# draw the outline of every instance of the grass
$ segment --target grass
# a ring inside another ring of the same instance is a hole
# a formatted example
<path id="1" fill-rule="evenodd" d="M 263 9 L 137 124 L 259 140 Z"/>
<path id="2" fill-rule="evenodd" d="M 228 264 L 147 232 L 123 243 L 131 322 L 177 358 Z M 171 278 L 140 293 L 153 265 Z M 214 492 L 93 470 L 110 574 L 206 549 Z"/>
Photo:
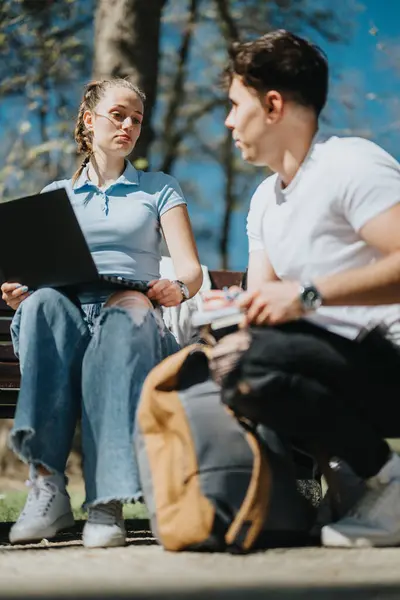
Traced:
<path id="1" fill-rule="evenodd" d="M 14 522 L 17 518 L 24 505 L 28 491 L 11 491 L 0 494 L 0 522 Z M 146 508 L 142 503 L 124 505 L 124 515 L 126 519 L 143 518 L 148 518 L 148 513 Z M 78 520 L 86 519 L 86 513 L 82 511 L 81 506 L 84 500 L 84 496 L 83 492 L 77 491 L 70 492 L 71 498 L 71 502 L 75 519 Z"/>

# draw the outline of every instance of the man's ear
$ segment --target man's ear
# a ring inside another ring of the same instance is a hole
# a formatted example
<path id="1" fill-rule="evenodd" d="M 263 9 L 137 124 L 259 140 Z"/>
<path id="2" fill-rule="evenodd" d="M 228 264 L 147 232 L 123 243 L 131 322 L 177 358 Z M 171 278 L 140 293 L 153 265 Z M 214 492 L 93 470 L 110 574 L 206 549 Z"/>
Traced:
<path id="1" fill-rule="evenodd" d="M 92 111 L 87 110 L 86 112 L 85 110 L 83 117 L 83 121 L 87 130 L 90 131 L 94 130 L 93 129 L 93 116 L 91 112 Z"/>
<path id="2" fill-rule="evenodd" d="M 283 99 L 282 95 L 278 92 L 274 90 L 270 90 L 265 94 L 264 99 L 264 105 L 267 116 L 268 119 L 275 121 L 282 116 L 283 108 Z"/>

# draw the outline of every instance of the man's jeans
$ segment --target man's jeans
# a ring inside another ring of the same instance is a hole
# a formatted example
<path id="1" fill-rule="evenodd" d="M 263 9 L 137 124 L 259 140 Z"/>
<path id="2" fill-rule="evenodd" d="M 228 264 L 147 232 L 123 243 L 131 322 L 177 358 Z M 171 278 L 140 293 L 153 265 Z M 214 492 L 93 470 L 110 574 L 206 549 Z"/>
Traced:
<path id="1" fill-rule="evenodd" d="M 11 330 L 14 349 L 20 360 L 21 372 L 21 384 L 14 425 L 10 439 L 11 448 L 25 461 L 33 465 L 42 464 L 51 471 L 64 473 L 78 417 L 82 415 L 83 464 L 86 487 L 86 504 L 101 503 L 115 499 L 127 502 L 140 496 L 140 485 L 133 447 L 134 418 L 143 383 L 150 370 L 164 358 L 180 349 L 171 333 L 165 328 L 151 309 L 140 324 L 136 324 L 126 310 L 116 307 L 102 309 L 92 334 L 81 308 L 58 291 L 49 288 L 36 291 L 21 304 L 14 317 Z"/>
<path id="2" fill-rule="evenodd" d="M 359 477 L 368 478 L 376 475 L 389 457 L 389 447 L 383 438 L 398 437 L 400 429 L 400 350 L 384 337 L 378 329 L 371 331 L 361 340 L 353 341 L 330 332 L 304 320 L 299 320 L 272 327 L 254 327 L 250 329 L 252 340 L 249 348 L 223 382 L 223 398 L 230 408 L 249 419 L 266 425 L 280 436 L 294 440 L 307 450 L 323 452 L 327 458 L 337 457 L 345 461 Z"/>

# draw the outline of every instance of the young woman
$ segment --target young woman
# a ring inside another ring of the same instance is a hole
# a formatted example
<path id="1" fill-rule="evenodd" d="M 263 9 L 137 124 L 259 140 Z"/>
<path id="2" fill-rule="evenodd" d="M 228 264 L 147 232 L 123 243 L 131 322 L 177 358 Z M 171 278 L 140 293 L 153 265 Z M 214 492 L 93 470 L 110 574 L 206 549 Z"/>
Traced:
<path id="1" fill-rule="evenodd" d="M 52 538 L 59 530 L 74 524 L 64 473 L 78 416 L 82 414 L 82 434 L 88 519 L 83 532 L 83 544 L 88 547 L 118 546 L 125 543 L 122 504 L 139 498 L 140 488 L 132 441 L 134 418 L 143 382 L 150 370 L 161 360 L 178 349 L 176 341 L 164 325 L 158 305 L 171 307 L 194 295 L 201 287 L 202 275 L 185 201 L 175 179 L 161 172 L 151 173 L 138 171 L 124 159 L 131 153 L 139 137 L 143 118 L 144 94 L 126 80 L 115 79 L 90 83 L 86 88 L 78 115 L 75 136 L 79 152 L 85 155 L 82 165 L 72 179 L 51 183 L 44 191 L 61 187 L 66 188 L 100 273 L 149 282 L 149 292 L 98 290 L 85 305 L 53 288 L 40 289 L 31 294 L 24 285 L 9 282 L 2 285 L 3 299 L 16 311 L 12 326 L 13 343 L 21 365 L 21 385 L 14 425 L 10 439 L 13 450 L 30 465 L 31 488 L 24 509 L 9 533 L 13 543 Z M 179 281 L 159 279 L 159 245 L 162 228 Z"/>

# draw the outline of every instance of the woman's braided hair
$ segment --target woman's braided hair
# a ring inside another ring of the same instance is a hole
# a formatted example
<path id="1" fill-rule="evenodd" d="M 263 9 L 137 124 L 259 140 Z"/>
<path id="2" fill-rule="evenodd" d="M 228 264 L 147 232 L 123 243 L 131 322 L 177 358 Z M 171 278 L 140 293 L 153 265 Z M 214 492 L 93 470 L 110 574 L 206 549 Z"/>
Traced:
<path id="1" fill-rule="evenodd" d="M 120 78 L 115 78 L 111 79 L 105 79 L 91 82 L 86 85 L 83 97 L 80 105 L 75 128 L 74 137 L 77 144 L 77 150 L 78 154 L 84 155 L 84 160 L 73 176 L 72 181 L 73 185 L 81 174 L 84 168 L 89 161 L 93 152 L 92 145 L 92 136 L 91 132 L 87 130 L 83 119 L 85 111 L 93 111 L 108 89 L 116 87 L 125 88 L 134 92 L 143 103 L 145 102 L 145 94 L 136 86 L 128 80 Z"/>

